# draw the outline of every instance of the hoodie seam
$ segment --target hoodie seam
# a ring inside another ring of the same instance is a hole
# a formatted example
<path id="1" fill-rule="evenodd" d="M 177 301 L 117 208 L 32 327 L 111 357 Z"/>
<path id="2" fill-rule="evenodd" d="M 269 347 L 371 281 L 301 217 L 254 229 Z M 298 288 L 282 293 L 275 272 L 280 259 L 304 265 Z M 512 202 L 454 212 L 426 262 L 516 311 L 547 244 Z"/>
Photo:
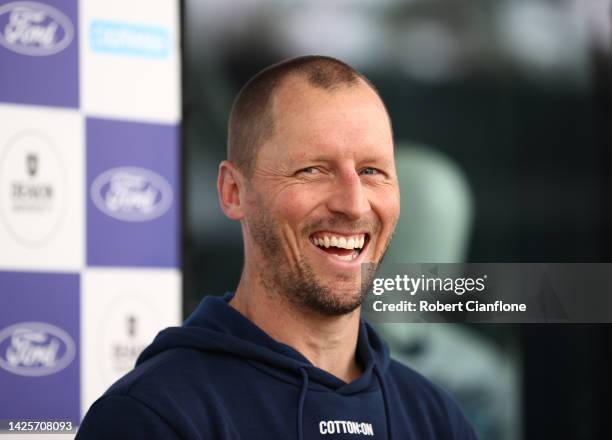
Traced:
<path id="1" fill-rule="evenodd" d="M 169 361 L 163 361 L 165 362 L 160 362 L 149 370 L 144 373 L 139 377 L 132 382 L 126 390 L 125 393 L 127 395 L 131 395 L 132 389 L 138 385 L 140 381 L 145 380 L 149 376 L 153 375 L 157 370 L 164 366 L 165 366 L 166 362 L 171 362 Z M 163 351 L 166 353 L 173 350 L 177 350 L 184 349 L 191 350 L 191 348 L 185 347 L 173 347 Z M 147 358 L 144 362 L 146 362 Z M 139 364 L 142 365 L 142 363 Z M 137 365 L 138 367 L 138 362 Z"/>
<path id="2" fill-rule="evenodd" d="M 293 382 L 279 377 L 275 375 L 269 373 L 257 365 L 256 366 L 257 362 L 249 359 L 242 359 L 249 365 L 254 368 L 261 373 L 267 375 L 265 376 L 271 377 L 277 380 L 287 384 L 292 385 L 299 389 L 301 388 L 301 386 L 299 382 Z M 300 367 L 296 367 L 296 370 L 299 370 Z"/>
<path id="3" fill-rule="evenodd" d="M 290 381 L 269 373 L 255 364 L 258 362 L 247 359 L 244 361 L 251 366 L 267 376 L 275 379 L 284 383 L 295 386 L 295 388 L 301 389 L 300 383 Z M 347 394 L 344 396 L 373 394 L 378 392 L 380 389 L 380 387 L 373 387 L 371 391 L 365 391 L 365 390 L 354 392 L 356 393 Z M 325 393 L 331 393 L 335 394 L 344 395 L 332 389 L 324 390 L 309 388 L 308 391 L 310 392 Z"/>

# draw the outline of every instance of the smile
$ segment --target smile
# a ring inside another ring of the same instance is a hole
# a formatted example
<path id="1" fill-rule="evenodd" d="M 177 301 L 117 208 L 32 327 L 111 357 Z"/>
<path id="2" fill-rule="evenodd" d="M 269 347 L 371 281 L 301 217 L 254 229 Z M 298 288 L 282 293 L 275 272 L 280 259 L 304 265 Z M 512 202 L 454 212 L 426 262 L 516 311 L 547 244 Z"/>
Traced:
<path id="1" fill-rule="evenodd" d="M 363 233 L 347 235 L 329 232 L 318 232 L 311 235 L 310 239 L 313 244 L 326 253 L 342 261 L 353 261 L 358 257 L 367 245 L 369 238 L 369 234 Z"/>

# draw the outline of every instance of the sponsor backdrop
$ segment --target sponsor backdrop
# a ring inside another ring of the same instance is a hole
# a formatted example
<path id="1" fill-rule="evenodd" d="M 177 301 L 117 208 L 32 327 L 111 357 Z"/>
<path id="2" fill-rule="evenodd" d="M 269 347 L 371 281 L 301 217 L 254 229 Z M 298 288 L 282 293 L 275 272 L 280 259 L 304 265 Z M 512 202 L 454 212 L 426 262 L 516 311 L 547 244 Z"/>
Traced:
<path id="1" fill-rule="evenodd" d="M 181 277 L 180 272 L 180 193 L 180 93 L 179 0 L 68 0 L 0 1 L 0 396 L 0 419 L 72 421 L 77 426 L 90 405 L 114 381 L 131 369 L 140 352 L 160 329 L 180 322 Z"/>

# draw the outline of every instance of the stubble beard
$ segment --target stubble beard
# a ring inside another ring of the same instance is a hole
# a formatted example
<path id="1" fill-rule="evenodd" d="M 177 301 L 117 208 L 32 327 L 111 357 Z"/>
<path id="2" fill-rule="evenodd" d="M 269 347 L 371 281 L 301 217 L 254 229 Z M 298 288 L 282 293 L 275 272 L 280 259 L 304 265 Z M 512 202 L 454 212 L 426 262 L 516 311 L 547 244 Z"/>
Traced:
<path id="1" fill-rule="evenodd" d="M 368 279 L 351 281 L 352 276 L 346 275 L 339 275 L 337 286 L 326 285 L 319 280 L 314 270 L 304 257 L 297 261 L 296 270 L 291 270 L 282 250 L 281 239 L 278 232 L 280 228 L 267 212 L 258 212 L 248 223 L 252 240 L 261 253 L 259 277 L 263 286 L 270 292 L 276 293 L 300 310 L 304 309 L 325 316 L 341 316 L 352 312 L 361 306 L 375 273 L 371 268 L 360 273 Z"/>

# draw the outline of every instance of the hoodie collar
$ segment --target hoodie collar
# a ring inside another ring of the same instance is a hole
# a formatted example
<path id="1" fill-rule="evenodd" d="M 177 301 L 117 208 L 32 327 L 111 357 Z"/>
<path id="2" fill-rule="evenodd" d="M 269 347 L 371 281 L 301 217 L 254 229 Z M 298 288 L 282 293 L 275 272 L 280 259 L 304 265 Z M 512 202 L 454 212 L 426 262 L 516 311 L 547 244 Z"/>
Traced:
<path id="1" fill-rule="evenodd" d="M 386 371 L 389 363 L 388 347 L 367 323 L 361 320 L 359 330 L 357 349 L 357 355 L 364 369 L 363 374 L 353 382 L 347 383 L 327 372 L 316 367 L 303 355 L 291 347 L 275 340 L 229 304 L 234 293 L 228 293 L 221 297 L 208 296 L 204 298 L 200 304 L 181 327 L 171 327 L 160 332 L 152 344 L 142 353 L 137 362 L 139 364 L 161 352 L 172 348 L 187 347 L 199 350 L 231 354 L 256 364 L 258 368 L 265 372 L 296 384 L 302 382 L 301 370 L 308 373 L 310 388 L 337 392 L 343 394 L 351 394 L 362 391 L 374 385 L 377 381 L 373 380 L 373 371 L 375 364 L 380 372 Z"/>

